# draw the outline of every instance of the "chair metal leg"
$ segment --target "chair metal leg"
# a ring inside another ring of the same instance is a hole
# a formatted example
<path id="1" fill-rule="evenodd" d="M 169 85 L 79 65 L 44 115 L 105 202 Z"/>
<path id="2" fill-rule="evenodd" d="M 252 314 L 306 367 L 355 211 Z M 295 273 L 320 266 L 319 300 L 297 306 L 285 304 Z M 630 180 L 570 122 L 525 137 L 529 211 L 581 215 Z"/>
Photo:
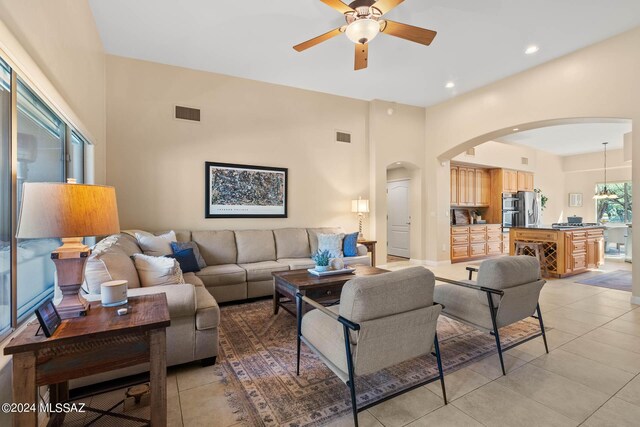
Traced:
<path id="1" fill-rule="evenodd" d="M 296 295 L 297 319 L 297 358 L 296 371 L 296 375 L 299 376 L 300 368 L 301 344 L 301 334 L 302 312 L 302 298 Z"/>
<path id="2" fill-rule="evenodd" d="M 537 307 L 537 313 L 540 326 L 543 339 L 546 352 L 546 353 L 550 353 L 549 352 L 544 325 L 540 307 L 538 302 Z"/>
<path id="3" fill-rule="evenodd" d="M 343 324 L 344 337 L 347 360 L 347 364 L 348 372 L 349 379 L 347 385 L 349 386 L 354 422 L 355 427 L 358 427 L 358 414 L 356 397 L 355 390 L 354 373 L 352 355 L 350 344 L 350 335 L 349 328 Z"/>
<path id="4" fill-rule="evenodd" d="M 439 346 L 438 337 L 437 339 L 437 332 L 434 336 L 434 344 L 439 374 L 444 402 L 446 406 L 448 404 L 447 399 L 443 371 Z"/>
<path id="5" fill-rule="evenodd" d="M 491 293 L 487 292 L 488 302 L 490 308 L 493 330 L 493 334 L 495 338 L 498 353 L 502 371 L 503 375 L 506 375 L 503 358 L 502 351 L 498 329 L 497 325 L 496 316 L 496 311 L 494 306 L 493 299 Z"/>

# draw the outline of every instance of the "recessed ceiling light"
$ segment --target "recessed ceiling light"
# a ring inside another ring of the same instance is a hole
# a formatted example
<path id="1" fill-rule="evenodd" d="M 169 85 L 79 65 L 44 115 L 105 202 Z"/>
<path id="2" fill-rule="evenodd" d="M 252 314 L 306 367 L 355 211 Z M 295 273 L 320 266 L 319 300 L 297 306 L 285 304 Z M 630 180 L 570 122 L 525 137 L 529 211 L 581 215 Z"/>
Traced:
<path id="1" fill-rule="evenodd" d="M 400 165 L 402 163 L 400 162 L 396 162 L 396 165 Z"/>
<path id="2" fill-rule="evenodd" d="M 513 128 L 513 131 L 519 131 L 519 128 Z"/>
<path id="3" fill-rule="evenodd" d="M 525 51 L 525 54 L 530 55 L 535 53 L 539 51 L 539 47 L 536 45 L 530 45 L 532 46 L 528 46 Z"/>
<path id="4" fill-rule="evenodd" d="M 446 83 L 445 87 L 449 89 L 453 88 L 454 86 L 455 88 L 455 83 L 451 81 L 450 81 Z"/>

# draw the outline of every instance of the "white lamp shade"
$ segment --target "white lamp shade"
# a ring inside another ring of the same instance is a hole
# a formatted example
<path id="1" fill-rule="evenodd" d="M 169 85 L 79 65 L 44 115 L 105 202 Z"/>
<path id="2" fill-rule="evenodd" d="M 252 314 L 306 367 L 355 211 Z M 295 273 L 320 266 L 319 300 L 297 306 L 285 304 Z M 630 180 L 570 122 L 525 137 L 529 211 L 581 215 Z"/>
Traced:
<path id="1" fill-rule="evenodd" d="M 359 199 L 355 200 L 352 200 L 352 212 L 357 213 L 368 213 L 369 211 L 369 200 L 363 199 Z"/>
<path id="2" fill-rule="evenodd" d="M 115 191 L 114 187 L 93 185 L 57 183 L 25 183 L 22 192 L 23 197 L 16 237 L 21 239 L 42 238 L 65 238 L 109 235 L 120 231 Z"/>
<path id="3" fill-rule="evenodd" d="M 368 43 L 375 38 L 380 31 L 380 24 L 378 21 L 371 19 L 359 19 L 349 24 L 346 30 L 346 35 L 352 42 L 362 44 Z"/>

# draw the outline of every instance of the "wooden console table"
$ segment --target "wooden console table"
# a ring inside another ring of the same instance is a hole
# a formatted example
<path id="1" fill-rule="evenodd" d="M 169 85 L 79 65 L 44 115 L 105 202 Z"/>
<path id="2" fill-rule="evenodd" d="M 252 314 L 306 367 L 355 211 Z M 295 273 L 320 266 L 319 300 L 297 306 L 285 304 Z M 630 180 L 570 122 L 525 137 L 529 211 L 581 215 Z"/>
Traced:
<path id="1" fill-rule="evenodd" d="M 372 267 L 376 267 L 376 245 L 377 241 L 373 240 L 368 240 L 362 239 L 364 240 L 358 240 L 357 243 L 365 246 L 371 255 L 371 263 Z"/>
<path id="2" fill-rule="evenodd" d="M 104 307 L 94 302 L 86 317 L 65 319 L 50 338 L 35 334 L 39 323 L 32 322 L 4 348 L 4 353 L 13 355 L 13 403 L 35 405 L 36 411 L 13 413 L 13 426 L 36 426 L 38 417 L 38 386 L 50 385 L 51 404 L 68 401 L 68 380 L 138 364 L 150 362 L 151 414 L 151 426 L 165 426 L 167 422 L 166 385 L 166 329 L 170 324 L 166 295 L 160 293 L 129 298 L 129 313 L 118 317 L 116 310 L 123 307 Z"/>

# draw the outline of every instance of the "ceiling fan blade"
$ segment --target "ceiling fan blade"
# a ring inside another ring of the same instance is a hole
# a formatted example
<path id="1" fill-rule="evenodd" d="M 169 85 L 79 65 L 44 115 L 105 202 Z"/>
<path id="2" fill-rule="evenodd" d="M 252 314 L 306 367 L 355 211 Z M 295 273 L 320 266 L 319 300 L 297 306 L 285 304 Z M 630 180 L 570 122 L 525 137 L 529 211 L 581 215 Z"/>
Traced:
<path id="1" fill-rule="evenodd" d="M 385 23 L 382 32 L 387 34 L 425 45 L 430 45 L 437 33 L 434 31 L 388 20 L 385 20 Z"/>
<path id="2" fill-rule="evenodd" d="M 354 10 L 350 7 L 339 0 L 321 0 L 322 2 L 331 7 L 339 12 L 344 14 L 350 12 L 354 12 Z"/>
<path id="3" fill-rule="evenodd" d="M 382 14 L 385 14 L 397 6 L 405 0 L 378 0 L 377 2 L 372 5 L 372 7 L 374 7 L 379 10 Z"/>
<path id="4" fill-rule="evenodd" d="M 362 69 L 367 68 L 368 62 L 368 43 L 362 44 L 357 43 L 355 46 L 355 63 L 354 70 L 358 70 Z"/>
<path id="5" fill-rule="evenodd" d="M 335 29 L 316 37 L 299 44 L 293 47 L 296 51 L 300 52 L 305 50 L 327 40 L 336 36 L 342 33 L 339 27 Z"/>

